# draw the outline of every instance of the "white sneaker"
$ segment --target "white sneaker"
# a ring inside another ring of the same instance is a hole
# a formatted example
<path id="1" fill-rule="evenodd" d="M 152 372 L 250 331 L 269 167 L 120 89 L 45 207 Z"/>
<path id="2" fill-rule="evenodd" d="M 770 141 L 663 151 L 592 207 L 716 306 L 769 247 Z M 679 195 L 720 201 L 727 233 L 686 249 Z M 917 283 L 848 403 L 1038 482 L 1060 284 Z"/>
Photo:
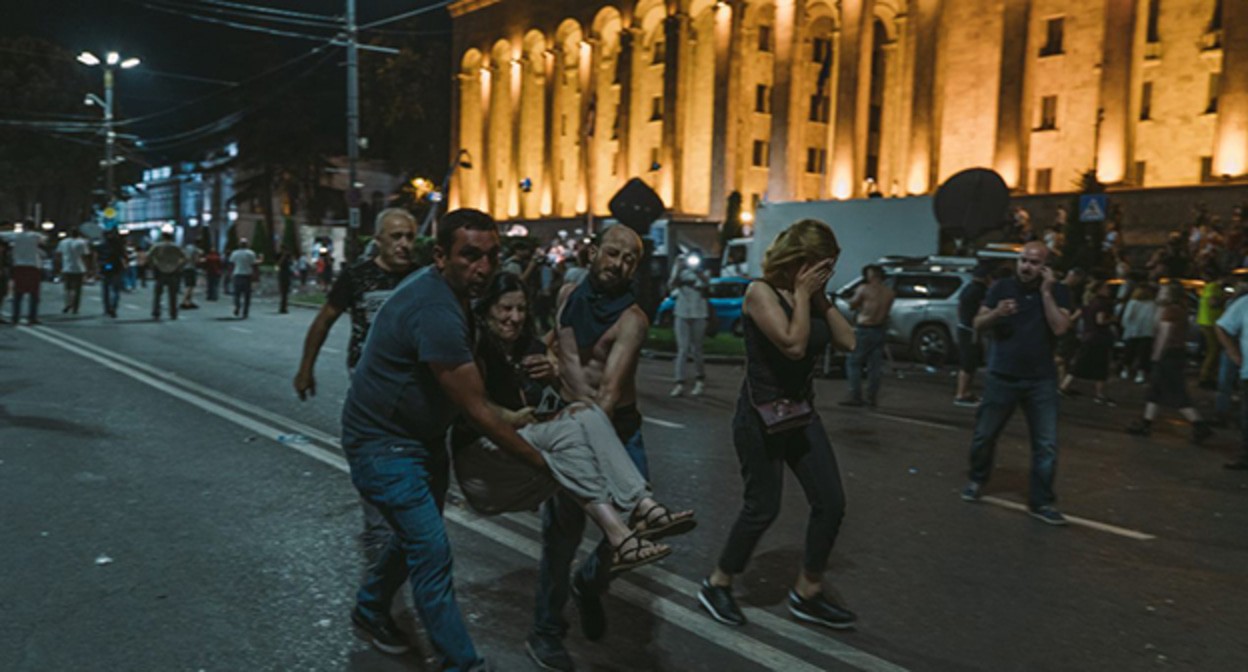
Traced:
<path id="1" fill-rule="evenodd" d="M 1130 377 L 1129 371 L 1127 369 L 1123 369 L 1120 373 L 1120 378 L 1123 380 L 1128 380 Z"/>
<path id="2" fill-rule="evenodd" d="M 683 392 L 683 386 L 681 383 L 677 383 L 672 389 L 669 394 L 669 396 L 674 397 L 678 397 L 682 396 Z"/>
<path id="3" fill-rule="evenodd" d="M 699 380 L 694 382 L 695 383 L 691 391 L 691 396 L 699 396 L 703 393 L 704 389 L 704 385 L 703 381 Z"/>
<path id="4" fill-rule="evenodd" d="M 1141 384 L 1145 383 L 1145 375 L 1143 371 L 1139 371 L 1136 375 L 1134 381 L 1137 384 Z"/>

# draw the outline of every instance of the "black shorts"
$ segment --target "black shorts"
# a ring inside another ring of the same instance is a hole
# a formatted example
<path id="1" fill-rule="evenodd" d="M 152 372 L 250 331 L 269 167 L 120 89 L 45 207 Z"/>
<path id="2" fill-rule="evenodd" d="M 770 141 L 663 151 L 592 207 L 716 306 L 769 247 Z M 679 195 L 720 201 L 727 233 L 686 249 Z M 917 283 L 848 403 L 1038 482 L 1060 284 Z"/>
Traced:
<path id="1" fill-rule="evenodd" d="M 957 332 L 959 356 L 959 363 L 961 371 L 973 375 L 982 364 L 983 356 L 982 344 L 977 341 L 975 332 L 958 326 Z"/>

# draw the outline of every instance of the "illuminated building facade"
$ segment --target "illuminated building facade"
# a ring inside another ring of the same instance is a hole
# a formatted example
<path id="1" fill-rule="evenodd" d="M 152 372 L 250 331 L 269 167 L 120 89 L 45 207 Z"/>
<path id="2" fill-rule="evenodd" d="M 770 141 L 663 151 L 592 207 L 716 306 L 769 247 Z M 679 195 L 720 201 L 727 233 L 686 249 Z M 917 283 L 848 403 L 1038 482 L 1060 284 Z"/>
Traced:
<path id="1" fill-rule="evenodd" d="M 1091 169 L 1111 188 L 1184 187 L 1248 179 L 1248 0 L 618 0 L 610 3 L 579 0 L 460 0 L 452 4 L 456 77 L 452 148 L 469 152 L 471 166 L 455 172 L 449 205 L 479 207 L 502 219 L 545 219 L 607 214 L 607 201 L 627 179 L 638 175 L 655 187 L 678 218 L 722 218 L 728 193 L 740 191 L 747 212 L 762 199 L 773 201 L 860 197 L 875 189 L 886 195 L 928 194 L 947 177 L 967 167 L 993 167 L 1019 195 L 1072 191 L 1081 174 Z"/>

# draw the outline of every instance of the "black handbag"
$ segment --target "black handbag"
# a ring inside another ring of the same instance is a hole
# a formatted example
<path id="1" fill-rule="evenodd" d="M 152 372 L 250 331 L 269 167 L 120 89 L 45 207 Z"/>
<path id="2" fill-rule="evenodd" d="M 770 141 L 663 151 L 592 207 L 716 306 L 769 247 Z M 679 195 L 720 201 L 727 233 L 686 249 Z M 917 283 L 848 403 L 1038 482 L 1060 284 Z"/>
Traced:
<path id="1" fill-rule="evenodd" d="M 750 398 L 750 402 L 757 412 L 763 425 L 765 433 L 772 435 L 803 428 L 810 424 L 814 418 L 814 409 L 809 399 L 796 400 L 783 397 L 775 400 L 761 403 L 755 401 L 751 385 L 747 377 L 746 383 Z"/>

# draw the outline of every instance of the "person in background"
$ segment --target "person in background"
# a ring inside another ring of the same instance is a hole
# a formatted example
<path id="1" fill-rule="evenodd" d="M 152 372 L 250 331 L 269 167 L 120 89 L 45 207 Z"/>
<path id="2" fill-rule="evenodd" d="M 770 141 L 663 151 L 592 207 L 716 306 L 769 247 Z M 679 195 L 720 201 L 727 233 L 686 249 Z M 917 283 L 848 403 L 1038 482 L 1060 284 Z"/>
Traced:
<path id="1" fill-rule="evenodd" d="M 299 277 L 301 290 L 307 285 L 310 269 L 310 265 L 306 254 L 301 254 L 298 258 L 296 269 Z"/>
<path id="2" fill-rule="evenodd" d="M 697 253 L 691 253 L 677 260 L 673 267 L 669 283 L 674 301 L 673 324 L 677 350 L 675 362 L 675 384 L 670 393 L 673 398 L 683 395 L 688 359 L 693 358 L 695 379 L 690 394 L 699 397 L 704 390 L 705 370 L 703 346 L 709 314 L 707 298 L 709 283 L 705 270 L 701 266 L 702 259 Z"/>
<path id="3" fill-rule="evenodd" d="M 10 283 L 11 251 L 11 246 L 7 238 L 0 237 L 0 306 L 3 306 L 4 301 L 8 296 Z M 0 324 L 4 323 L 3 317 L 0 317 Z M 4 312 L 0 309 L 0 313 Z"/>
<path id="4" fill-rule="evenodd" d="M 278 254 L 277 265 L 280 300 L 279 314 L 288 314 L 288 300 L 291 289 L 294 271 L 293 264 L 293 255 L 283 247 Z"/>
<path id="5" fill-rule="evenodd" d="M 232 270 L 232 281 L 234 292 L 234 317 L 248 318 L 252 294 L 252 276 L 261 260 L 256 253 L 249 248 L 249 240 L 240 238 L 238 248 L 231 253 L 229 260 Z"/>
<path id="6" fill-rule="evenodd" d="M 198 305 L 194 303 L 193 298 L 195 286 L 197 282 L 198 268 L 203 264 L 203 255 L 198 245 L 188 242 L 182 249 L 186 258 L 186 263 L 182 271 L 182 281 L 185 286 L 185 291 L 180 305 L 181 309 L 197 309 Z"/>
<path id="7" fill-rule="evenodd" d="M 959 350 L 959 367 L 954 404 L 963 407 L 976 407 L 980 399 L 972 393 L 971 389 L 975 374 L 983 360 L 983 349 L 978 333 L 974 327 L 974 320 L 987 293 L 989 286 L 990 268 L 980 265 L 973 270 L 972 280 L 960 294 L 959 299 L 957 334 Z"/>
<path id="8" fill-rule="evenodd" d="M 1125 343 L 1125 350 L 1120 375 L 1123 380 L 1133 380 L 1138 384 L 1144 383 L 1151 370 L 1152 355 L 1157 315 L 1156 292 L 1151 285 L 1144 284 L 1137 287 L 1127 303 L 1122 316 L 1122 337 Z"/>
<path id="9" fill-rule="evenodd" d="M 1213 432 L 1194 407 L 1186 387 L 1186 343 L 1187 313 L 1184 287 L 1176 282 L 1163 286 L 1157 301 L 1158 315 L 1152 357 L 1154 365 L 1142 418 L 1126 428 L 1128 434 L 1149 436 L 1160 405 L 1178 409 L 1180 414 L 1192 424 L 1191 442 L 1200 444 L 1210 437 Z"/>
<path id="10" fill-rule="evenodd" d="M 855 346 L 846 364 L 849 387 L 849 397 L 840 405 L 853 407 L 876 406 L 883 374 L 884 350 L 886 346 L 887 324 L 896 293 L 885 284 L 886 274 L 881 266 L 873 264 L 864 267 L 862 271 L 864 282 L 860 284 L 849 302 L 850 309 L 856 312 L 855 321 Z M 867 370 L 868 383 L 865 399 L 862 390 L 862 376 L 864 365 Z"/>
<path id="11" fill-rule="evenodd" d="M 12 325 L 18 325 L 23 299 L 29 296 L 27 317 L 29 325 L 39 325 L 38 310 L 42 277 L 42 262 L 44 258 L 43 245 L 44 237 L 34 229 L 34 223 L 27 223 L 24 231 L 14 234 L 12 238 L 11 259 L 13 288 Z"/>
<path id="12" fill-rule="evenodd" d="M 1209 270 L 1203 276 L 1205 283 L 1200 293 L 1197 315 L 1197 324 L 1204 339 L 1204 354 L 1199 374 L 1199 386 L 1203 389 L 1216 389 L 1217 368 L 1221 347 L 1216 332 L 1217 321 L 1221 316 L 1226 298 L 1225 286 L 1216 272 Z"/>
<path id="13" fill-rule="evenodd" d="M 1230 361 L 1238 368 L 1238 379 L 1243 390 L 1248 377 L 1248 362 L 1245 362 L 1244 353 L 1248 346 L 1248 300 L 1234 300 L 1217 322 L 1217 335 L 1221 345 Z M 1248 470 L 1248 394 L 1241 394 L 1240 431 L 1240 453 L 1237 458 L 1224 464 L 1224 468 L 1239 471 Z"/>
<path id="14" fill-rule="evenodd" d="M 1075 379 L 1094 381 L 1095 403 L 1113 407 L 1117 404 L 1106 395 L 1106 386 L 1109 376 L 1114 341 L 1113 322 L 1113 301 L 1109 284 L 1098 279 L 1090 284 L 1085 295 L 1084 306 L 1079 312 L 1080 327 L 1079 332 L 1079 344 L 1073 365 L 1062 382 L 1059 392 L 1064 396 L 1072 396 L 1072 386 Z"/>
<path id="15" fill-rule="evenodd" d="M 115 227 L 105 230 L 102 240 L 97 247 L 96 255 L 97 261 L 97 270 L 100 277 L 104 314 L 109 317 L 116 318 L 126 270 L 126 246 L 123 238 Z"/>
<path id="16" fill-rule="evenodd" d="M 206 297 L 208 301 L 218 301 L 223 268 L 223 261 L 220 254 L 214 246 L 210 248 L 203 258 L 203 264 L 206 281 Z"/>
<path id="17" fill-rule="evenodd" d="M 1219 359 L 1218 383 L 1215 401 L 1215 416 L 1210 425 L 1217 427 L 1227 427 L 1233 422 L 1232 407 L 1233 398 L 1237 389 L 1239 378 L 1237 365 L 1232 361 L 1224 346 Z M 1234 286 L 1234 292 L 1227 302 L 1224 312 L 1241 299 L 1248 291 L 1248 275 L 1239 274 L 1231 276 Z"/>
<path id="18" fill-rule="evenodd" d="M 74 227 L 68 232 L 68 236 L 60 241 L 56 249 L 56 258 L 59 263 L 64 289 L 64 305 L 62 313 L 78 314 L 80 305 L 84 277 L 87 269 L 86 263 L 90 253 L 90 247 L 86 240 L 82 238 L 78 228 Z"/>
<path id="19" fill-rule="evenodd" d="M 140 277 L 140 269 L 143 269 L 142 280 L 146 288 L 146 251 L 137 249 L 133 244 L 127 243 L 126 247 L 125 256 L 124 289 L 128 292 L 134 291 L 138 286 L 138 281 Z"/>
<path id="20" fill-rule="evenodd" d="M 163 292 L 168 294 L 170 320 L 177 320 L 179 284 L 182 273 L 188 262 L 185 251 L 176 245 L 172 232 L 161 233 L 161 239 L 148 250 L 147 259 L 154 272 L 154 286 L 152 318 L 159 321 L 161 314 L 160 304 Z"/>
<path id="21" fill-rule="evenodd" d="M 1066 287 L 1071 306 L 1072 328 L 1068 330 L 1058 338 L 1056 353 L 1059 380 L 1064 380 L 1077 353 L 1080 343 L 1077 328 L 1074 328 L 1081 316 L 1080 311 L 1083 305 L 1084 291 L 1087 279 L 1086 273 L 1079 267 L 1068 269 L 1061 283 Z M 1072 396 L 1077 396 L 1077 391 L 1071 391 Z"/>

